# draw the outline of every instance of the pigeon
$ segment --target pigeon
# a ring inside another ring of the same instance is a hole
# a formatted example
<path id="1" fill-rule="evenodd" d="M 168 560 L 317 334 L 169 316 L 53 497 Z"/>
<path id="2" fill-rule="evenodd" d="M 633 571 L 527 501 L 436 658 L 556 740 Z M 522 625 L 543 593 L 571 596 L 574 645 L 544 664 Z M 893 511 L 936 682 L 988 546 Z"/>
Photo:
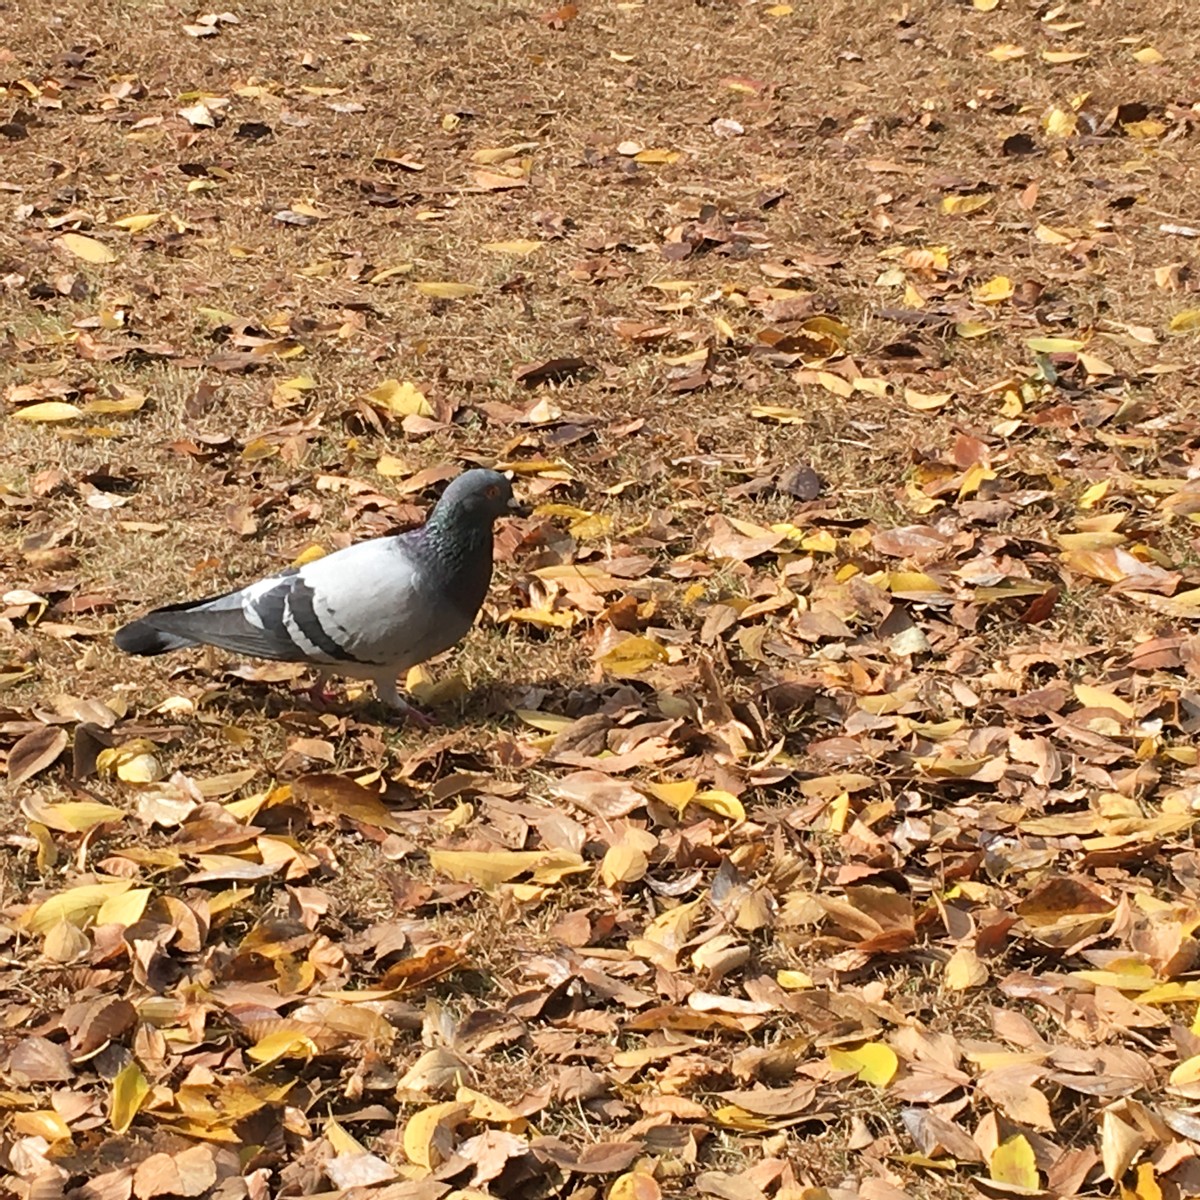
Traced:
<path id="1" fill-rule="evenodd" d="M 493 523 L 503 515 L 528 515 L 529 510 L 515 499 L 509 478 L 493 470 L 471 469 L 453 479 L 420 528 L 359 543 L 221 595 L 158 608 L 116 631 L 116 647 L 132 655 L 153 656 L 201 643 L 264 659 L 310 663 L 318 669 L 320 689 L 330 673 L 374 681 L 380 701 L 406 715 L 421 717 L 398 693 L 397 675 L 457 644 L 469 630 L 487 594 L 493 569 Z"/>

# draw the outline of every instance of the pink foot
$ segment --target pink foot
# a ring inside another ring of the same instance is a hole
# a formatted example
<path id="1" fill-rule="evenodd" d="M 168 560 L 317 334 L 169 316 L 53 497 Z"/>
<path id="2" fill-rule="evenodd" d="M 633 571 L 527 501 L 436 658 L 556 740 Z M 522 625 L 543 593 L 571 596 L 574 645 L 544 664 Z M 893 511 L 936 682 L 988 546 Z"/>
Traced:
<path id="1" fill-rule="evenodd" d="M 323 711 L 330 709 L 338 698 L 338 693 L 326 687 L 324 680 L 318 680 L 305 690 L 305 694 L 314 708 Z"/>
<path id="2" fill-rule="evenodd" d="M 434 726 L 435 722 L 433 718 L 414 706 L 402 702 L 403 706 L 394 710 L 390 718 L 393 723 L 400 724 L 410 723 L 419 728 L 428 730 Z"/>

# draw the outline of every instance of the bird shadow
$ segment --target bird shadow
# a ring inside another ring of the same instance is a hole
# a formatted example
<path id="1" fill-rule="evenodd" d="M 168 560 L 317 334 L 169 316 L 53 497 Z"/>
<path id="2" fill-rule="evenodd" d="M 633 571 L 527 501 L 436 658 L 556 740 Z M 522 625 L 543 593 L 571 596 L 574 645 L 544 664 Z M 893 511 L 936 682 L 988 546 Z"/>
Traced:
<path id="1" fill-rule="evenodd" d="M 284 681 L 247 679 L 239 674 L 225 674 L 205 696 L 204 706 L 234 720 L 253 715 L 315 732 L 328 732 L 325 717 L 356 721 L 379 727 L 437 733 L 511 722 L 519 710 L 542 711 L 574 719 L 608 708 L 625 707 L 639 699 L 650 699 L 628 682 L 567 683 L 550 676 L 491 680 L 468 687 L 450 700 L 426 703 L 411 699 L 412 708 L 422 716 L 415 719 L 384 704 L 372 694 L 352 699 L 335 691 L 328 700 L 317 700 L 310 688 L 289 686 Z"/>

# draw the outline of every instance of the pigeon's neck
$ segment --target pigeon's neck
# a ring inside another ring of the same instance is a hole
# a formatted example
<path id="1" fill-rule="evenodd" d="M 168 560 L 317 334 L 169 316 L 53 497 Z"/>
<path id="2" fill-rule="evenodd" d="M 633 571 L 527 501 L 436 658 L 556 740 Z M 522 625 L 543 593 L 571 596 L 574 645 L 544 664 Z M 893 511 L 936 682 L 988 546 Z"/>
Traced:
<path id="1" fill-rule="evenodd" d="M 459 514 L 443 514 L 439 508 L 420 531 L 420 540 L 426 553 L 436 562 L 439 570 L 448 581 L 452 580 L 472 598 L 478 593 L 481 601 L 489 583 L 492 569 L 492 522 L 464 521 Z"/>

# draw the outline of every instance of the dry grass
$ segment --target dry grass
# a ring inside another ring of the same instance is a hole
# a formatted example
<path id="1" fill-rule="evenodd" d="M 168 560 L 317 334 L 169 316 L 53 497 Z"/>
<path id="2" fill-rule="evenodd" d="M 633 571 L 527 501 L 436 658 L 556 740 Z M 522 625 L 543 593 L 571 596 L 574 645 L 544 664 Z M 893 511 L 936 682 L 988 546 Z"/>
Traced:
<path id="1" fill-rule="evenodd" d="M 1196 339 L 1162 336 L 1173 314 L 1195 304 L 1197 242 L 1159 231 L 1162 224 L 1200 224 L 1194 97 L 1200 62 L 1194 12 L 1184 4 L 1067 4 L 1057 19 L 1027 5 L 796 3 L 790 16 L 722 0 L 587 4 L 559 29 L 529 6 L 491 0 L 309 5 L 258 0 L 211 39 L 183 33 L 199 14 L 154 1 L 98 0 L 85 6 L 9 6 L 0 52 L 1 115 L 29 135 L 0 142 L 0 364 L 6 386 L 134 387 L 149 398 L 139 413 L 57 426 L 2 419 L 0 573 L 11 589 L 97 598 L 97 608 L 55 619 L 86 626 L 88 637 L 58 639 L 16 619 L 0 672 L 31 668 L 1 693 L 8 720 L 60 706 L 62 696 L 104 699 L 139 717 L 180 695 L 193 705 L 167 749 L 169 766 L 198 776 L 255 766 L 265 786 L 296 736 L 329 738 L 336 770 L 396 769 L 427 735 L 378 726 L 369 707 L 316 716 L 276 685 L 233 681 L 205 654 L 142 662 L 120 658 L 106 635 L 144 607 L 234 585 L 284 565 L 311 544 L 334 547 L 415 519 L 434 494 L 404 495 L 374 464 L 388 453 L 408 469 L 545 456 L 569 463 L 569 487 L 532 474 L 527 491 L 611 515 L 615 544 L 631 544 L 658 513 L 688 539 L 718 510 L 759 524 L 791 519 L 800 510 L 785 494 L 728 495 L 738 484 L 806 461 L 826 480 L 827 514 L 883 528 L 920 521 L 905 505 L 904 481 L 966 433 L 1013 455 L 1026 488 L 1050 487 L 1057 498 L 1005 517 L 1000 532 L 1044 539 L 1073 525 L 1072 499 L 1097 478 L 1194 470 Z M 547 547 L 545 534 L 507 555 L 482 628 L 431 674 L 464 681 L 440 712 L 461 756 L 545 799 L 551 781 L 507 755 L 521 706 L 581 716 L 618 692 L 593 664 L 594 638 L 495 623 L 497 613 L 528 598 L 527 564 Z M 1002 383 L 1033 371 L 1027 338 L 1112 332 L 1094 345 L 1163 428 L 1153 446 L 1101 444 L 1049 425 L 997 437 Z M 766 261 L 794 263 L 794 280 L 848 326 L 847 352 L 864 372 L 895 384 L 888 396 L 836 396 L 754 356 L 756 334 L 769 322 L 745 299 Z M 473 988 L 441 983 L 434 992 L 456 1012 L 501 1002 L 524 985 L 521 961 L 558 946 L 553 920 L 596 897 L 569 884 L 547 911 L 446 908 L 436 919 L 445 936 L 473 935 Z M 1080 642 L 1124 652 L 1158 623 L 1084 585 L 1036 629 L 990 616 L 979 631 L 978 674 L 1022 641 Z M 391 913 L 390 873 L 429 870 L 331 832 L 344 862 L 329 919 L 355 929 Z M 947 247 L 948 271 L 916 282 L 931 309 L 949 293 L 946 327 L 920 332 L 921 358 L 895 358 L 904 288 L 879 283 L 894 247 Z M 1042 116 L 1073 101 L 1099 118 L 1123 103 L 1170 115 L 1168 137 L 1044 137 Z M 830 1186 L 859 1168 L 844 1142 L 850 1110 L 832 1117 L 836 1138 L 804 1125 L 767 1150 L 796 1160 L 800 1177 Z M 361 397 L 387 377 L 414 380 L 448 421 L 418 435 L 364 419 Z M 770 247 L 664 258 L 664 238 L 712 204 Z M 983 1008 L 936 1008 L 937 986 L 917 961 L 900 966 L 887 991 L 911 989 L 928 1024 L 970 1037 L 989 1028 Z M 471 190 L 472 152 L 526 143 L 531 185 L 495 192 Z M 239 333 L 292 337 L 297 353 L 241 374 L 204 365 Z M 539 396 L 598 423 L 578 442 L 496 416 L 500 404 L 524 411 Z M 519 364 L 574 355 L 594 365 L 592 376 L 534 394 L 512 379 Z M 1133 513 L 1176 567 L 1195 566 L 1200 548 L 1187 523 L 1164 526 L 1146 510 Z M 24 900 L 39 880 L 13 810 L 5 902 Z M 669 358 L 712 345 L 712 387 L 672 392 Z M 95 235 L 117 252 L 117 262 L 89 266 L 53 244 L 62 229 Z M 497 1060 L 490 1088 L 515 1098 L 546 1064 Z M 699 619 L 671 580 L 653 623 L 694 633 Z M 612 334 L 614 318 L 670 325 L 663 342 L 642 349 Z M 563 1108 L 546 1128 L 579 1141 L 603 1140 L 611 1131 Z M 198 94 L 230 98 L 213 128 L 194 128 L 177 115 Z M 973 218 L 943 214 L 941 197 L 986 187 L 997 198 Z M 731 1136 L 708 1160 L 729 1170 L 764 1155 L 754 1139 Z M 1019 289 L 1005 306 L 971 305 L 971 288 L 1002 274 Z M 411 280 L 472 282 L 480 294 L 454 301 L 420 296 Z M 915 1195 L 957 1194 L 958 1185 L 895 1163 Z M 642 165 L 615 150 L 623 140 L 681 153 L 677 162 Z M 386 498 L 364 508 L 322 476 L 365 479 Z M 898 1152 L 893 1107 L 882 1102 L 859 1113 Z M 705 581 L 708 596 L 746 594 L 751 573 L 738 569 Z M 956 397 L 937 412 L 913 412 L 904 386 Z M 143 234 L 120 233 L 111 222 L 139 212 L 166 214 Z M 815 727 L 782 715 L 797 765 Z M 327 214 L 307 228 L 272 219 L 299 204 Z M 751 420 L 751 406 L 796 408 L 795 424 Z M 952 323 L 972 317 L 995 326 L 987 337 L 956 338 Z M 753 696 L 752 667 L 734 662 L 721 679 Z M 1155 268 L 1183 263 L 1182 292 L 1155 285 Z M 527 258 L 481 247 L 518 238 L 540 242 Z M 653 285 L 690 279 L 692 301 L 667 312 L 676 294 Z M 765 938 L 756 950 L 771 967 L 799 965 Z M 43 799 L 61 798 L 62 782 L 46 774 L 27 786 Z M 1038 153 L 1006 157 L 1003 140 L 1024 132 Z M 316 387 L 281 399 L 276 384 L 301 373 Z M 787 789 L 764 797 L 761 820 L 796 801 Z M 1002 42 L 1026 47 L 1025 57 L 1001 63 L 985 53 Z M 614 898 L 618 937 L 635 931 L 632 911 Z M 1158 331 L 1153 347 L 1121 335 L 1122 324 Z M 1072 231 L 1062 247 L 1037 239 L 1038 225 Z M 1141 65 L 1130 51 L 1152 43 L 1166 61 Z M 1041 58 L 1065 47 L 1088 55 L 1065 66 Z M 717 118 L 740 122 L 744 136 L 715 137 Z M 98 362 L 87 339 L 129 352 Z M 1151 379 L 1144 371 L 1167 361 L 1183 368 Z"/>

